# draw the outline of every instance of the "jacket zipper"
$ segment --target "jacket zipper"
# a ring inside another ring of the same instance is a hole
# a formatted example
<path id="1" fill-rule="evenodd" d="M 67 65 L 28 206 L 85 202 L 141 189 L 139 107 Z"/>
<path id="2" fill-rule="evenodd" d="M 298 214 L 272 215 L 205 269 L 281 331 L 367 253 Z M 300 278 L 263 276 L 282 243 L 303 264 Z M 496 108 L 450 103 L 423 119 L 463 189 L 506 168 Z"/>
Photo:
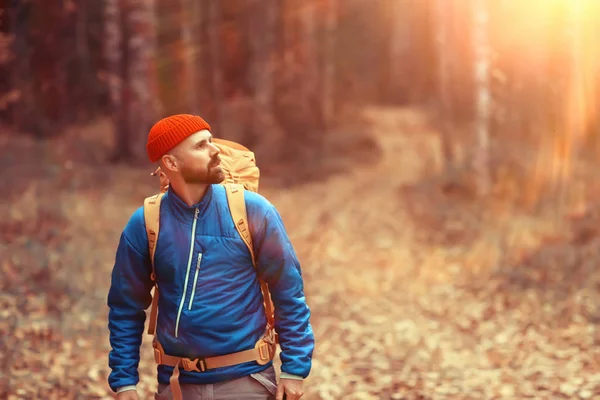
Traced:
<path id="1" fill-rule="evenodd" d="M 194 279 L 191 296 L 190 298 L 188 310 L 191 310 L 195 294 L 196 284 L 197 286 L 198 275 L 202 258 L 202 253 L 199 253 L 198 255 L 195 273 L 194 275 Z"/>
<path id="2" fill-rule="evenodd" d="M 189 275 L 191 266 L 194 248 L 195 238 L 195 234 L 199 210 L 200 209 L 196 208 L 192 227 L 189 256 L 188 260 L 185 280 L 183 292 L 180 303 L 176 321 L 175 330 L 174 334 L 177 339 L 178 336 L 178 331 L 181 314 L 185 301 Z"/>

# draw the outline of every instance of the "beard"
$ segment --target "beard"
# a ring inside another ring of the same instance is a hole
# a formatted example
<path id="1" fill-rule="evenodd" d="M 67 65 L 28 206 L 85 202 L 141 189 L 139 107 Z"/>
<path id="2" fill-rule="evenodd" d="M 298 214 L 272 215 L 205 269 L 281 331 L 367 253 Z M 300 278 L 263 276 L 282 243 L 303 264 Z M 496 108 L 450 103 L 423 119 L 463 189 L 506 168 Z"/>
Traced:
<path id="1" fill-rule="evenodd" d="M 181 171 L 181 175 L 185 182 L 189 184 L 219 184 L 225 179 L 225 175 L 221 167 L 218 163 L 220 161 L 219 157 L 215 157 L 204 169 L 193 165 L 183 165 Z"/>

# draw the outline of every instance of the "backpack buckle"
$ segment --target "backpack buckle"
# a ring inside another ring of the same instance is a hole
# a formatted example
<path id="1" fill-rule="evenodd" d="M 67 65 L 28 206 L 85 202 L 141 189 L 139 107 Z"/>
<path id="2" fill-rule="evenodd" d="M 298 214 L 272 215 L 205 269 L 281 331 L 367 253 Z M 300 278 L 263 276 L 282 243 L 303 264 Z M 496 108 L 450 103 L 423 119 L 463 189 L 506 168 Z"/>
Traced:
<path id="1" fill-rule="evenodd" d="M 188 372 L 203 372 L 207 370 L 206 360 L 199 358 L 193 359 L 193 360 L 185 358 L 182 358 L 181 360 L 184 370 Z"/>
<path id="2" fill-rule="evenodd" d="M 262 361 L 263 360 L 268 360 L 269 356 L 268 345 L 267 343 L 262 343 L 259 347 L 259 355 Z"/>
<path id="3" fill-rule="evenodd" d="M 154 351 L 154 358 L 156 363 L 158 364 L 162 364 L 162 355 L 159 349 L 155 348 L 154 347 L 153 353 Z"/>
<path id="4" fill-rule="evenodd" d="M 259 358 L 260 359 L 256 360 L 259 365 L 263 365 L 270 361 L 271 360 L 270 353 L 270 345 L 266 342 L 262 341 L 259 345 L 257 351 L 258 349 L 258 354 Z"/>

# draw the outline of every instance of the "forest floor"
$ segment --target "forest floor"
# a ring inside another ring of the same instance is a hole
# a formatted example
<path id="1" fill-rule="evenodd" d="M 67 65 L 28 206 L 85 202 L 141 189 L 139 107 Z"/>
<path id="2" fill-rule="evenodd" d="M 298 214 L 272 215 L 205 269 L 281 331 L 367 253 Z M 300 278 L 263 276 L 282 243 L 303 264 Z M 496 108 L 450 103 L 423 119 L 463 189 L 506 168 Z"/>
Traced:
<path id="1" fill-rule="evenodd" d="M 479 202 L 470 192 L 468 185 L 438 183 L 433 174 L 438 135 L 423 122 L 420 114 L 410 110 L 366 109 L 367 131 L 380 149 L 368 162 L 357 163 L 351 153 L 338 167 L 344 172 L 284 188 L 266 175 L 260 191 L 279 208 L 301 261 L 317 344 L 312 372 L 305 385 L 305 399 L 600 399 L 600 319 L 598 290 L 600 286 L 600 214 L 591 206 L 576 219 L 541 211 L 535 214 L 506 208 L 499 202 Z M 0 399 L 106 399 L 114 397 L 107 385 L 108 336 L 106 299 L 118 236 L 131 214 L 158 187 L 148 168 L 105 164 L 108 121 L 67 132 L 63 138 L 42 143 L 0 134 L 3 201 L 0 210 Z M 155 389 L 155 367 L 148 335 L 144 335 L 139 386 L 140 398 L 151 398 Z M 331 139 L 348 143 L 348 136 Z M 354 145 L 361 152 L 361 140 Z"/>

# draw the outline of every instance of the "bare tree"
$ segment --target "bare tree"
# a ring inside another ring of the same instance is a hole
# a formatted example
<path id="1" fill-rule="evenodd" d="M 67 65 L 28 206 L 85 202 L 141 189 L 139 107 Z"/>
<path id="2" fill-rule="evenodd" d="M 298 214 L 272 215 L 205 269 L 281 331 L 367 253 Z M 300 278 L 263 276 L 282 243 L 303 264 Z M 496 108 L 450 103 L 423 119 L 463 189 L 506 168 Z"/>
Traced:
<path id="1" fill-rule="evenodd" d="M 277 10 L 277 4 L 272 1 L 264 0 L 247 0 L 248 12 L 247 24 L 251 51 L 251 58 L 248 76 L 248 85 L 252 90 L 254 101 L 254 115 L 261 115 L 265 116 L 272 115 L 273 77 L 273 60 L 275 52 L 275 41 Z M 252 125 L 246 129 L 246 140 L 249 146 L 254 145 L 260 134 L 263 121 L 259 118 L 251 118 Z"/>
<path id="2" fill-rule="evenodd" d="M 477 173 L 477 188 L 478 194 L 484 196 L 490 193 L 491 185 L 491 181 L 489 159 L 489 136 L 490 106 L 491 100 L 489 79 L 490 71 L 489 44 L 488 35 L 489 15 L 486 0 L 472 0 L 473 12 L 473 45 L 475 53 L 475 62 L 474 75 L 476 91 L 476 115 L 475 120 L 476 142 L 476 149 L 474 159 L 474 166 Z"/>
<path id="3" fill-rule="evenodd" d="M 395 0 L 388 3 L 391 8 L 391 16 L 390 60 L 389 65 L 390 67 L 389 80 L 386 85 L 388 93 L 386 97 L 395 101 L 400 100 L 405 103 L 411 99 L 410 86 L 410 69 L 411 51 L 413 51 L 411 44 L 413 39 L 412 35 L 413 11 L 415 4 L 410 0 Z M 449 8 L 448 2 L 443 2 L 445 10 Z M 436 11 L 439 7 L 440 6 L 436 6 Z"/>
<path id="4" fill-rule="evenodd" d="M 143 152 L 143 144 L 149 128 L 156 116 L 156 111 L 151 92 L 153 76 L 150 68 L 154 47 L 152 28 L 153 2 L 144 0 L 106 0 L 105 5 L 105 55 L 108 72 L 108 82 L 115 133 L 115 146 L 111 161 L 130 161 L 141 156 Z"/>
<path id="5" fill-rule="evenodd" d="M 28 22 L 34 5 L 24 2 L 16 2 L 14 7 L 9 7 L 7 11 L 7 17 L 11 35 L 13 39 L 11 49 L 14 57 L 11 61 L 12 67 L 11 79 L 13 83 L 13 89 L 5 101 L 8 103 L 13 102 L 11 119 L 17 131 L 28 131 L 39 137 L 46 136 L 50 126 L 49 122 L 43 115 L 36 103 L 36 94 L 34 90 L 35 80 L 35 72 L 33 67 L 32 56 L 34 50 L 28 39 L 30 28 Z"/>
<path id="6" fill-rule="evenodd" d="M 221 7 L 221 2 L 209 0 L 207 9 L 208 17 L 208 36 L 210 57 L 210 64 L 212 76 L 212 85 L 214 112 L 215 121 L 210 124 L 214 132 L 221 132 L 223 110 L 222 110 L 224 98 L 223 82 L 223 78 L 221 66 L 220 37 Z"/>
<path id="7" fill-rule="evenodd" d="M 583 7 L 582 2 L 575 2 L 569 7 L 570 11 L 568 22 L 569 43 L 571 48 L 571 78 L 569 84 L 570 88 L 566 110 L 564 134 L 555 139 L 554 162 L 558 171 L 555 172 L 553 185 L 559 197 L 560 209 L 572 205 L 582 208 L 585 203 L 585 198 L 581 190 L 577 191 L 570 185 L 574 159 L 580 150 L 585 136 L 586 124 L 586 79 L 589 66 L 582 48 L 588 48 L 582 43 L 584 39 L 582 23 Z"/>
<path id="8" fill-rule="evenodd" d="M 326 16 L 326 34 L 324 43 L 325 49 L 325 54 L 323 66 L 323 90 L 322 94 L 323 98 L 323 112 L 326 124 L 330 126 L 333 117 L 335 104 L 334 101 L 335 79 L 335 37 L 337 22 L 337 15 L 338 7 L 337 0 L 329 0 Z"/>
<path id="9" fill-rule="evenodd" d="M 195 113 L 199 112 L 199 99 L 198 94 L 199 80 L 198 71 L 200 66 L 196 63 L 200 47 L 197 39 L 194 34 L 197 30 L 198 19 L 201 12 L 200 8 L 201 4 L 196 0 L 180 0 L 182 12 L 181 15 L 181 33 L 183 52 L 183 65 L 185 84 L 181 89 L 185 95 L 186 107 L 183 108 L 190 112 Z"/>
<path id="10" fill-rule="evenodd" d="M 329 119 L 333 111 L 325 109 L 324 98 L 319 84 L 321 81 L 320 70 L 318 62 L 318 52 L 317 29 L 316 2 L 313 0 L 304 2 L 301 10 L 301 14 L 303 53 L 301 58 L 303 62 L 303 74 L 304 78 L 300 90 L 300 97 L 304 104 L 307 117 L 312 121 L 312 128 L 305 134 L 313 144 L 313 150 L 314 163 L 321 159 L 321 152 L 323 148 L 325 135 L 328 124 L 326 113 L 330 112 Z M 329 107 L 333 107 L 330 103 Z"/>
<path id="11" fill-rule="evenodd" d="M 302 34 L 304 52 L 303 57 L 306 61 L 306 65 L 305 66 L 307 79 L 303 85 L 303 90 L 308 91 L 313 91 L 319 80 L 319 73 L 317 61 L 317 51 L 316 12 L 315 2 L 314 1 L 307 1 L 302 5 L 301 12 L 302 29 L 303 35 Z"/>
<path id="12" fill-rule="evenodd" d="M 450 85 L 449 86 L 450 74 L 450 58 L 451 56 L 449 38 L 449 21 L 452 17 L 447 14 L 451 13 L 452 7 L 444 0 L 437 0 L 435 4 L 436 39 L 437 68 L 437 73 L 439 108 L 439 125 L 444 165 L 447 170 L 453 166 L 454 161 L 451 138 L 451 127 L 452 123 L 451 112 Z"/>
<path id="13" fill-rule="evenodd" d="M 152 0 L 130 0 L 130 6 L 127 20 L 130 30 L 126 51 L 129 52 L 129 83 L 131 87 L 131 117 L 136 123 L 130 125 L 134 154 L 139 157 L 145 153 L 145 143 L 148 131 L 156 119 L 158 114 L 153 93 L 154 76 L 151 69 L 152 59 L 155 55 L 155 45 L 153 27 L 154 5 Z"/>
<path id="14" fill-rule="evenodd" d="M 185 112 L 187 100 L 185 88 L 187 83 L 184 65 L 184 50 L 181 32 L 183 10 L 181 1 L 161 0 L 156 0 L 157 24 L 157 34 L 156 38 L 157 46 L 157 83 L 162 112 L 162 116 Z"/>
<path id="15" fill-rule="evenodd" d="M 130 117 L 131 95 L 129 84 L 129 56 L 128 45 L 130 32 L 127 19 L 128 13 L 128 0 L 107 0 L 105 4 L 105 46 L 108 74 L 108 82 L 115 133 L 115 146 L 111 161 L 121 161 L 131 159 L 133 155 L 131 143 L 130 129 Z"/>

